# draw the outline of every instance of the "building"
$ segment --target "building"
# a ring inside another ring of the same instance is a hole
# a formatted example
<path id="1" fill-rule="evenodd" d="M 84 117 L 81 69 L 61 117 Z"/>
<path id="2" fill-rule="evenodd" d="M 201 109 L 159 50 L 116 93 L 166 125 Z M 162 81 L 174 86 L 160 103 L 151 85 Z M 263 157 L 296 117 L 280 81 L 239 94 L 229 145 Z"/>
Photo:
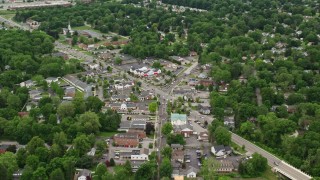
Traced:
<path id="1" fill-rule="evenodd" d="M 144 120 L 134 120 L 130 121 L 124 120 L 125 121 L 121 121 L 120 126 L 118 129 L 118 131 L 125 131 L 129 133 L 134 133 L 138 134 L 140 140 L 146 137 L 145 128 L 146 130 L 146 121 Z"/>
<path id="2" fill-rule="evenodd" d="M 234 116 L 226 116 L 228 117 L 224 117 L 224 125 L 230 128 L 235 128 L 235 123 Z"/>
<path id="3" fill-rule="evenodd" d="M 47 79 L 46 77 L 46 81 L 49 85 L 50 84 L 54 82 L 57 83 L 59 80 L 59 78 L 57 77 L 48 77 Z"/>
<path id="4" fill-rule="evenodd" d="M 204 86 L 207 87 L 211 86 L 212 84 L 212 86 L 216 84 L 215 83 L 213 80 L 201 80 L 200 79 L 199 84 Z"/>
<path id="5" fill-rule="evenodd" d="M 64 60 L 68 60 L 69 58 L 68 54 L 61 52 L 55 52 L 51 54 L 53 55 L 51 56 L 56 57 L 60 57 L 64 59 Z"/>
<path id="6" fill-rule="evenodd" d="M 189 169 L 188 169 L 186 174 L 187 178 L 196 178 L 197 176 L 197 174 L 199 170 L 191 166 L 190 165 Z"/>
<path id="7" fill-rule="evenodd" d="M 188 115 L 184 114 L 171 113 L 171 124 L 174 125 L 178 125 L 176 126 L 183 125 L 187 124 L 187 116 Z"/>
<path id="8" fill-rule="evenodd" d="M 232 150 L 230 146 L 219 145 L 217 146 L 213 146 L 211 147 L 211 151 L 215 156 L 219 157 L 223 156 L 228 155 L 232 152 Z"/>
<path id="9" fill-rule="evenodd" d="M 220 164 L 220 166 L 218 167 L 216 171 L 219 173 L 229 173 L 233 171 L 234 169 L 235 171 L 235 168 L 232 162 L 233 161 L 227 160 L 219 160 Z"/>
<path id="10" fill-rule="evenodd" d="M 193 127 L 191 125 L 187 124 L 182 124 L 184 125 L 180 125 L 174 126 L 174 130 L 176 134 L 177 133 L 183 135 L 185 137 L 190 137 L 193 133 Z"/>
<path id="11" fill-rule="evenodd" d="M 177 144 L 171 144 L 172 151 L 173 150 L 183 150 L 183 145 Z"/>
<path id="12" fill-rule="evenodd" d="M 139 145 L 139 138 L 138 134 L 134 133 L 122 133 L 114 135 L 113 140 L 114 138 L 114 142 L 116 146 L 127 147 L 135 148 L 136 147 Z"/>
<path id="13" fill-rule="evenodd" d="M 208 132 L 200 132 L 198 135 L 198 140 L 201 141 L 208 142 L 209 140 L 209 136 Z"/>
<path id="14" fill-rule="evenodd" d="M 87 65 L 89 66 L 88 67 L 92 70 L 98 70 L 100 66 L 98 65 L 100 64 L 95 63 L 91 63 Z"/>
<path id="15" fill-rule="evenodd" d="M 142 139 L 146 138 L 146 132 L 144 130 L 140 129 L 129 128 L 128 133 L 134 133 L 138 134 L 139 139 Z"/>
<path id="16" fill-rule="evenodd" d="M 29 80 L 25 81 L 20 83 L 20 87 L 25 87 L 29 88 L 35 85 L 34 82 L 35 81 Z"/>
<path id="17" fill-rule="evenodd" d="M 172 155 L 172 160 L 175 161 L 182 163 L 184 162 L 184 151 L 182 150 L 173 150 Z"/>
<path id="18" fill-rule="evenodd" d="M 93 95 L 92 88 L 93 90 L 93 86 L 81 81 L 76 77 L 72 75 L 67 75 L 62 78 L 65 81 L 69 84 L 75 87 L 82 92 L 84 92 L 84 97 L 86 98 Z"/>
<path id="19" fill-rule="evenodd" d="M 91 180 L 92 176 L 92 172 L 90 170 L 86 169 L 76 169 L 76 172 L 74 176 L 74 180 Z"/>
<path id="20" fill-rule="evenodd" d="M 63 29 L 63 34 L 66 35 L 69 33 L 70 33 L 71 37 L 75 32 L 76 31 L 72 30 L 70 22 L 69 21 L 68 28 L 63 28 L 62 31 Z"/>
<path id="21" fill-rule="evenodd" d="M 199 112 L 203 114 L 208 115 L 210 114 L 210 106 L 209 105 L 205 105 L 199 104 L 198 107 Z"/>

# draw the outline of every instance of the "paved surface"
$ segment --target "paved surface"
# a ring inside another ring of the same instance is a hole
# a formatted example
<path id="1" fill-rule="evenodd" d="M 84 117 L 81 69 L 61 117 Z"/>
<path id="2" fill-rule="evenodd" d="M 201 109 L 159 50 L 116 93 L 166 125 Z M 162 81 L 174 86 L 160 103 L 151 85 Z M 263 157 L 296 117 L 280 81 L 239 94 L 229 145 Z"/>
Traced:
<path id="1" fill-rule="evenodd" d="M 11 20 L 4 18 L 0 16 L 0 22 L 2 23 L 3 22 L 7 25 L 11 27 L 17 27 L 23 30 L 29 30 L 29 28 L 25 26 L 23 26 Z"/>
<path id="2" fill-rule="evenodd" d="M 243 146 L 244 145 L 246 150 L 249 152 L 253 153 L 256 152 L 260 154 L 268 160 L 268 165 L 275 169 L 275 170 L 280 172 L 285 175 L 291 179 L 296 180 L 308 180 L 312 178 L 313 177 L 309 176 L 298 169 L 293 167 L 285 162 L 266 151 L 259 147 L 255 145 L 241 137 L 233 133 L 232 134 L 232 141 L 241 146 Z M 278 166 L 275 165 L 277 162 Z"/>

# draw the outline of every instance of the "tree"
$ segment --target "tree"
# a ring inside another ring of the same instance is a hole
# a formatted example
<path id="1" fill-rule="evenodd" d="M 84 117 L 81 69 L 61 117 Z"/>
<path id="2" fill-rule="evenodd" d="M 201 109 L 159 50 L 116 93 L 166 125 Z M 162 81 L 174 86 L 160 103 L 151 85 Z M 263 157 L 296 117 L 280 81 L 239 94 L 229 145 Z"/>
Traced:
<path id="1" fill-rule="evenodd" d="M 170 178 L 173 170 L 171 163 L 172 162 L 168 159 L 170 158 L 164 158 L 160 166 L 160 177 L 163 178 L 161 177 L 166 177 Z"/>
<path id="2" fill-rule="evenodd" d="M 126 170 L 126 174 L 129 175 L 133 174 L 132 173 L 132 168 L 131 164 L 129 160 L 126 160 L 125 164 L 124 165 L 124 169 Z"/>
<path id="3" fill-rule="evenodd" d="M 41 179 L 44 180 L 48 180 L 47 174 L 46 173 L 46 169 L 43 167 L 39 167 L 33 172 L 32 177 L 32 179 L 37 180 Z"/>
<path id="4" fill-rule="evenodd" d="M 0 177 L 4 180 L 10 179 L 7 177 L 11 177 L 9 176 L 8 175 L 7 168 L 2 164 L 0 162 L 0 173 L 2 177 Z"/>
<path id="5" fill-rule="evenodd" d="M 220 167 L 220 163 L 214 158 L 210 157 L 204 161 L 202 167 L 200 171 L 201 176 L 205 179 L 203 180 L 208 180 L 215 179 L 216 175 L 216 170 Z"/>
<path id="6" fill-rule="evenodd" d="M 137 180 L 152 180 L 155 176 L 157 171 L 155 162 L 148 161 L 150 162 L 147 162 L 141 165 L 135 174 L 134 179 Z"/>
<path id="7" fill-rule="evenodd" d="M 217 144 L 228 145 L 231 143 L 231 133 L 225 128 L 221 126 L 219 126 L 219 128 L 218 126 L 214 132 L 214 137 L 217 143 Z"/>
<path id="8" fill-rule="evenodd" d="M 65 179 L 64 176 L 63 171 L 59 168 L 57 169 L 56 169 L 50 173 L 49 180 L 64 180 Z"/>
<path id="9" fill-rule="evenodd" d="M 37 136 L 36 136 L 32 138 L 29 142 L 26 147 L 27 151 L 31 154 L 34 154 L 36 149 L 39 147 L 44 147 L 44 141 L 40 138 Z"/>
<path id="10" fill-rule="evenodd" d="M 5 168 L 6 169 L 7 175 L 7 177 L 12 177 L 12 175 L 14 172 L 14 171 L 18 170 L 18 166 L 17 162 L 16 157 L 12 152 L 6 152 L 2 154 L 0 154 L 0 165 L 2 165 L 2 170 L 3 172 Z"/>
<path id="11" fill-rule="evenodd" d="M 94 96 L 89 96 L 86 100 L 86 104 L 87 110 L 92 111 L 97 113 L 100 112 L 101 109 L 104 104 L 98 97 Z"/>
<path id="12" fill-rule="evenodd" d="M 121 65 L 122 63 L 122 59 L 121 58 L 117 56 L 114 61 L 115 64 L 117 65 Z"/>
<path id="13" fill-rule="evenodd" d="M 152 66 L 154 68 L 159 68 L 157 69 L 161 68 L 161 63 L 159 61 L 155 61 Z"/>
<path id="14" fill-rule="evenodd" d="M 172 148 L 168 146 L 165 146 L 161 151 L 162 156 L 165 158 L 171 159 L 172 152 Z"/>
<path id="15" fill-rule="evenodd" d="M 88 134 L 94 133 L 95 134 L 99 132 L 99 128 L 101 127 L 99 120 L 99 118 L 97 114 L 93 112 L 87 112 L 81 115 L 80 115 L 79 119 L 79 123 L 80 123 L 83 128 L 84 126 L 84 131 Z"/>
<path id="16" fill-rule="evenodd" d="M 147 122 L 146 125 L 146 134 L 149 135 L 153 134 L 155 130 L 153 123 Z"/>
<path id="17" fill-rule="evenodd" d="M 250 159 L 245 161 L 243 160 L 240 162 L 239 169 L 240 174 L 245 175 L 247 175 L 251 177 L 257 177 L 261 175 L 267 168 L 268 164 L 267 163 L 267 159 L 260 155 L 261 154 L 255 153 L 254 153 Z"/>
<path id="18" fill-rule="evenodd" d="M 27 166 L 31 168 L 34 170 L 36 170 L 38 166 L 39 162 L 39 157 L 35 155 L 29 155 L 26 160 L 26 166 Z"/>
<path id="19" fill-rule="evenodd" d="M 24 148 L 20 148 L 17 152 L 16 157 L 18 166 L 21 168 L 22 168 L 24 167 L 26 162 L 27 150 Z"/>
<path id="20" fill-rule="evenodd" d="M 164 134 L 166 136 L 172 132 L 173 128 L 172 124 L 170 122 L 166 122 L 162 127 L 161 131 L 163 135 Z"/>
<path id="21" fill-rule="evenodd" d="M 57 111 L 58 115 L 62 118 L 69 117 L 73 117 L 73 116 L 75 113 L 75 108 L 73 103 L 69 102 L 63 102 L 65 103 L 61 103 L 58 108 Z"/>
<path id="22" fill-rule="evenodd" d="M 186 143 L 183 136 L 180 134 L 169 134 L 167 137 L 167 142 L 169 145 L 174 144 L 178 144 L 185 145 Z"/>
<path id="23" fill-rule="evenodd" d="M 110 166 L 115 166 L 115 162 L 113 158 L 111 158 L 110 161 Z"/>
<path id="24" fill-rule="evenodd" d="M 155 113 L 158 107 L 158 106 L 157 102 L 153 102 L 149 103 L 149 110 L 151 113 Z"/>
<path id="25" fill-rule="evenodd" d="M 79 135 L 81 136 L 77 136 L 73 141 L 74 146 L 76 150 L 78 150 L 80 155 L 82 155 L 89 151 L 90 147 L 91 147 L 89 138 L 85 135 Z"/>
<path id="26" fill-rule="evenodd" d="M 106 174 L 107 170 L 107 168 L 105 164 L 101 163 L 99 163 L 96 168 L 95 175 L 96 176 L 98 176 L 100 180 L 101 178 L 102 180 L 102 177 Z"/>

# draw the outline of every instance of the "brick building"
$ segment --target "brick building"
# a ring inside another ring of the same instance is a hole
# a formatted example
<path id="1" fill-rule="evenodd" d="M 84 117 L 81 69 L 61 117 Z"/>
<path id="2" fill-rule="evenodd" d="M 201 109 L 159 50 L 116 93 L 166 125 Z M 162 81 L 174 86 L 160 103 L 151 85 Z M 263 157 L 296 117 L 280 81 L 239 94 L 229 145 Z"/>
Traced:
<path id="1" fill-rule="evenodd" d="M 137 147 L 139 144 L 139 135 L 136 133 L 122 133 L 114 135 L 113 140 L 114 138 L 114 142 L 116 146 L 127 147 L 132 147 L 130 148 Z"/>

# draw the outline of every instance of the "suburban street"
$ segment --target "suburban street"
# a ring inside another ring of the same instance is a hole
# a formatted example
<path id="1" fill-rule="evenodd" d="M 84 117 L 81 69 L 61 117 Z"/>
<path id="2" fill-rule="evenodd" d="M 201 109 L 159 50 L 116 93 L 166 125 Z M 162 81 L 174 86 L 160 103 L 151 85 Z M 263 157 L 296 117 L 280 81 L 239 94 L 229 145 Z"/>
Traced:
<path id="1" fill-rule="evenodd" d="M 232 134 L 232 141 L 241 146 L 245 146 L 245 148 L 248 152 L 253 153 L 257 152 L 258 153 L 260 154 L 268 160 L 268 165 L 273 168 L 279 169 L 280 172 L 285 175 L 294 180 L 308 180 L 312 178 L 298 169 L 291 166 L 280 159 L 271 154 L 263 149 L 257 146 L 243 138 L 233 133 Z"/>

